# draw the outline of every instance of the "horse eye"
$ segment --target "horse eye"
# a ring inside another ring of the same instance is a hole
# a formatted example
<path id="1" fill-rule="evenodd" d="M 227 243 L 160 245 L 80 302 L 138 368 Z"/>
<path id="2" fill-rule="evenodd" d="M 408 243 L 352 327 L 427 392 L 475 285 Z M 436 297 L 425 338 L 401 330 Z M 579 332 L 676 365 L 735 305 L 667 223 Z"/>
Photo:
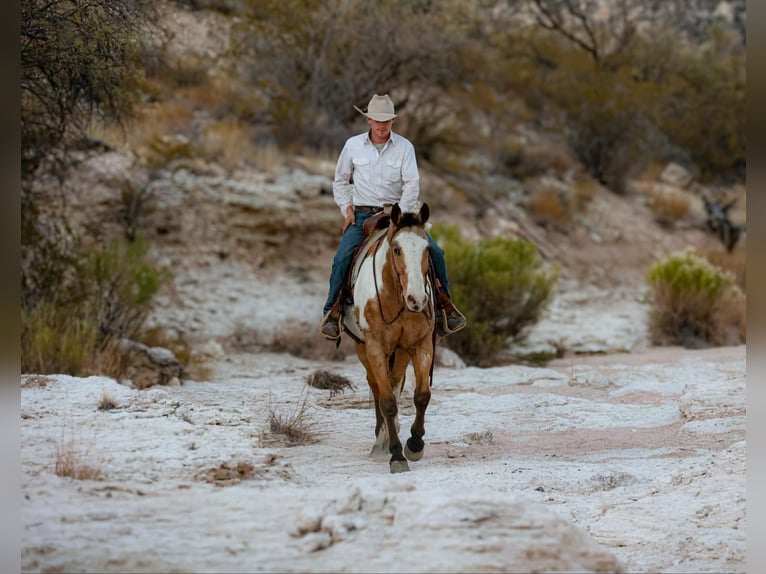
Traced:
<path id="1" fill-rule="evenodd" d="M 396 247 L 393 251 L 396 256 L 401 256 L 401 252 L 402 253 L 400 248 Z"/>

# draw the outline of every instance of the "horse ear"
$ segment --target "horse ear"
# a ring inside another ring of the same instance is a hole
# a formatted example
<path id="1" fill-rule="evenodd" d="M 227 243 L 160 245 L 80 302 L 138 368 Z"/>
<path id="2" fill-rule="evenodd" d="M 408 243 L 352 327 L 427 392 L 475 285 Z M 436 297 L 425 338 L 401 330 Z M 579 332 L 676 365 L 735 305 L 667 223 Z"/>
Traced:
<path id="1" fill-rule="evenodd" d="M 430 210 L 428 205 L 427 203 L 423 203 L 420 209 L 419 214 L 419 218 L 422 224 L 425 224 L 429 218 L 430 214 Z"/>
<path id="2" fill-rule="evenodd" d="M 402 213 L 398 203 L 397 203 L 392 206 L 390 217 L 394 225 L 398 225 L 401 218 Z"/>

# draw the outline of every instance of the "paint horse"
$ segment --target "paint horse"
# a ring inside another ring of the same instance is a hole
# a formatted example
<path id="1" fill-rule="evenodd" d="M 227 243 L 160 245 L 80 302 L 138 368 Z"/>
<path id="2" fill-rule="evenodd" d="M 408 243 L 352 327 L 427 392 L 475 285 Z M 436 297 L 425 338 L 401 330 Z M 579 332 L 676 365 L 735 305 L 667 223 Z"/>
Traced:
<path id="1" fill-rule="evenodd" d="M 430 385 L 433 368 L 435 337 L 433 285 L 429 271 L 429 251 L 424 226 L 429 216 L 428 204 L 423 204 L 418 213 L 403 213 L 396 203 L 392 208 L 388 227 L 372 246 L 358 255 L 362 257 L 353 286 L 353 305 L 347 305 L 343 329 L 354 331 L 358 358 L 366 369 L 367 381 L 374 397 L 376 417 L 375 434 L 377 438 L 370 454 L 376 458 L 390 454 L 390 473 L 409 471 L 407 460 L 416 461 L 421 459 L 424 451 L 425 415 L 430 398 Z M 411 361 L 415 376 L 414 402 L 416 415 L 404 449 L 399 439 L 398 404 L 408 366 Z"/>

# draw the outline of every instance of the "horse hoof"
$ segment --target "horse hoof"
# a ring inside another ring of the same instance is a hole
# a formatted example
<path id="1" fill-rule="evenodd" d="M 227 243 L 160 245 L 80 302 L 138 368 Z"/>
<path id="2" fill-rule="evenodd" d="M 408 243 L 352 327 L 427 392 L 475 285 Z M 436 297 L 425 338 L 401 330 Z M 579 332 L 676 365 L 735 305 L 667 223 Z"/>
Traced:
<path id="1" fill-rule="evenodd" d="M 390 461 L 390 473 L 395 473 L 406 472 L 410 470 L 408 464 L 406 460 L 397 460 L 393 461 Z"/>
<path id="2" fill-rule="evenodd" d="M 419 461 L 422 457 L 424 452 L 424 448 L 416 452 L 411 451 L 406 444 L 403 451 L 405 457 L 410 461 Z"/>

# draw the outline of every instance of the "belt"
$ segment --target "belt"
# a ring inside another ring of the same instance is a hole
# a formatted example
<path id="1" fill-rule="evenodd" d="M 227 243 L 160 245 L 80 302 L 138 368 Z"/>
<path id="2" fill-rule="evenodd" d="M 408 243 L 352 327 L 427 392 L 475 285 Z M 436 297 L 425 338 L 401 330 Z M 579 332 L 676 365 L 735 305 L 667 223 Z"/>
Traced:
<path id="1" fill-rule="evenodd" d="M 380 212 L 384 210 L 384 207 L 387 207 L 388 205 L 384 206 L 354 206 L 354 210 L 362 211 L 363 212 L 376 213 Z"/>

